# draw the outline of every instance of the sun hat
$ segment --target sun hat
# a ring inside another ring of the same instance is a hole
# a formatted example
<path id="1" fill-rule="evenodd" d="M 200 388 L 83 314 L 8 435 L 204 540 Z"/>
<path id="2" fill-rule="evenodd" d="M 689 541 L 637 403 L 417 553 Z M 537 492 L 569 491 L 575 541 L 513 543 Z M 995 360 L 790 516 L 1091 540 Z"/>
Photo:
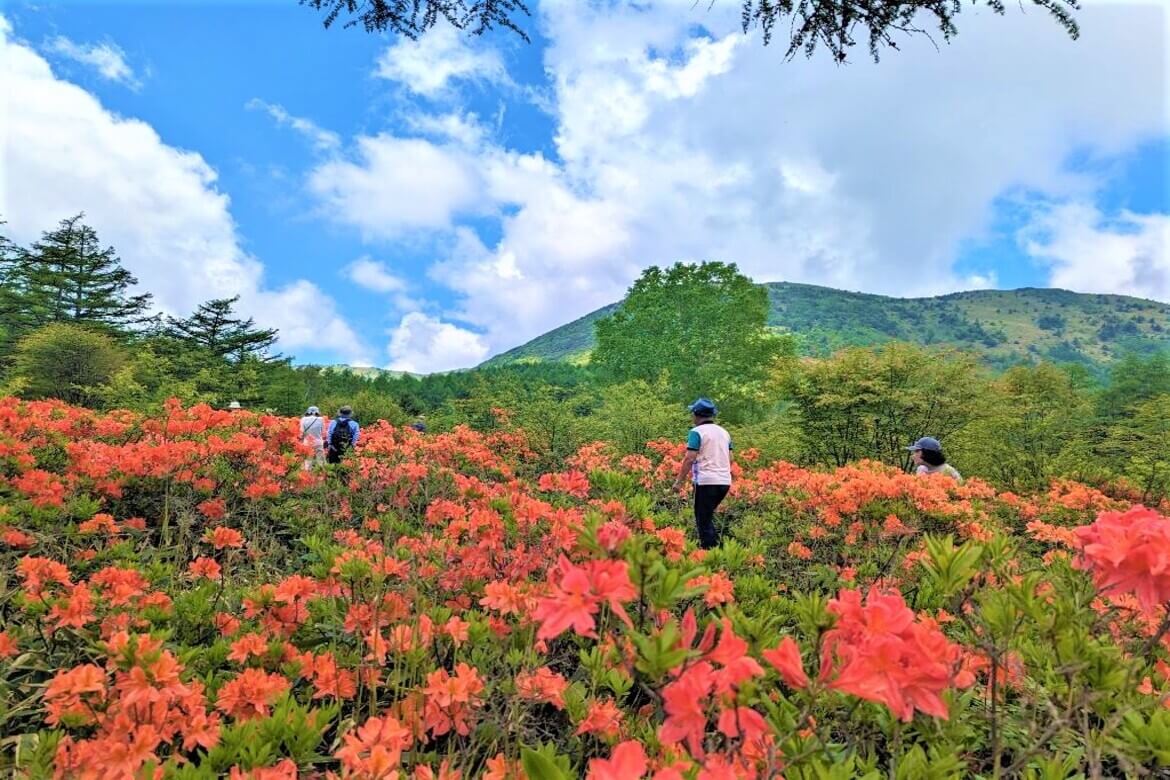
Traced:
<path id="1" fill-rule="evenodd" d="M 717 413 L 717 407 L 710 399 L 704 398 L 699 398 L 688 407 L 689 411 L 698 416 L 703 417 L 714 417 Z"/>
<path id="2" fill-rule="evenodd" d="M 306 413 L 308 415 L 315 415 L 319 414 L 319 408 L 316 406 L 309 406 Z"/>
<path id="3" fill-rule="evenodd" d="M 339 411 L 339 415 L 344 416 L 348 416 L 352 415 L 352 409 L 349 405 L 345 405 L 340 407 Z"/>
<path id="4" fill-rule="evenodd" d="M 231 410 L 236 410 L 243 409 L 241 405 L 238 401 L 234 400 L 229 403 L 227 408 Z"/>
<path id="5" fill-rule="evenodd" d="M 909 446 L 905 448 L 910 451 L 925 450 L 941 452 L 942 448 L 940 443 L 936 438 L 930 437 L 922 437 Z"/>

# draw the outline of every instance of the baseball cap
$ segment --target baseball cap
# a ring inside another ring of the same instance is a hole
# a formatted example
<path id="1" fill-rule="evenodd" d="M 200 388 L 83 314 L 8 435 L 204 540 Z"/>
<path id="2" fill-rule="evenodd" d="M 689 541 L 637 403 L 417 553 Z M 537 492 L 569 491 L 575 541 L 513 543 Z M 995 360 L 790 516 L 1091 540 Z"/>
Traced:
<path id="1" fill-rule="evenodd" d="M 941 452 L 942 448 L 940 443 L 936 438 L 930 437 L 922 437 L 906 448 L 911 451 L 920 450 L 928 450 L 937 452 Z"/>
<path id="2" fill-rule="evenodd" d="M 710 399 L 704 398 L 699 398 L 688 407 L 689 411 L 696 415 L 703 417 L 714 417 L 717 413 L 717 407 Z"/>

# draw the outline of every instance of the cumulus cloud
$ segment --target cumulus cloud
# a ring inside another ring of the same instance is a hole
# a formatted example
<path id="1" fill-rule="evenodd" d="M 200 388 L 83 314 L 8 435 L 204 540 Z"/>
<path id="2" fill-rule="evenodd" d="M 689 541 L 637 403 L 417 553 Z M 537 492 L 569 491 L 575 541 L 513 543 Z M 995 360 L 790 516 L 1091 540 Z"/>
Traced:
<path id="1" fill-rule="evenodd" d="M 97 72 L 104 79 L 122 84 L 134 90 L 141 89 L 141 82 L 127 61 L 123 50 L 111 41 L 98 44 L 81 44 L 63 36 L 57 36 L 46 43 L 45 50 L 86 66 Z"/>
<path id="2" fill-rule="evenodd" d="M 335 150 L 340 144 L 340 138 L 337 133 L 323 129 L 309 119 L 292 115 L 281 105 L 269 103 L 258 98 L 252 98 L 246 105 L 247 109 L 264 111 L 279 125 L 289 127 L 310 141 L 316 150 L 325 152 Z"/>
<path id="3" fill-rule="evenodd" d="M 438 98 L 449 94 L 454 82 L 474 82 L 507 83 L 507 73 L 499 53 L 493 50 L 476 46 L 479 40 L 474 40 L 448 24 L 440 24 L 415 41 L 404 37 L 385 51 L 378 61 L 375 73 L 378 77 L 398 83 L 411 92 L 429 98 Z"/>
<path id="4" fill-rule="evenodd" d="M 226 195 L 216 189 L 216 173 L 199 154 L 168 146 L 148 123 L 112 114 L 90 93 L 56 76 L 46 61 L 29 47 L 11 38 L 8 23 L 0 23 L 0 81 L 5 84 L 0 132 L 0 211 L 14 240 L 29 242 L 63 218 L 84 211 L 104 242 L 116 247 L 125 265 L 155 297 L 160 309 L 171 314 L 186 314 L 206 299 L 241 295 L 240 308 L 263 325 L 281 328 L 281 349 L 321 348 L 354 360 L 368 357 L 359 340 L 325 293 L 303 279 L 274 289 L 265 284 L 263 264 L 242 249 Z"/>
<path id="5" fill-rule="evenodd" d="M 1101 181 L 1066 164 L 1075 153 L 1106 159 L 1170 132 L 1165 79 L 1165 15 L 1158 6 L 1090 4 L 1080 15 L 1083 37 L 1073 42 L 1044 14 L 964 14 L 962 35 L 939 51 L 923 38 L 912 38 L 876 65 L 861 57 L 847 68 L 825 59 L 783 61 L 782 51 L 741 34 L 734 4 L 694 5 L 690 0 L 602 3 L 549 0 L 539 6 L 557 158 L 509 150 L 476 124 L 471 133 L 443 114 L 411 122 L 403 133 L 360 137 L 350 160 L 320 165 L 310 179 L 328 214 L 377 241 L 428 232 L 444 250 L 429 274 L 458 296 L 445 315 L 476 328 L 491 352 L 503 350 L 617 298 L 646 265 L 710 259 L 733 261 L 756 279 L 798 281 L 898 295 L 930 294 L 995 284 L 991 268 L 954 269 L 961 243 L 988 236 L 997 199 L 1014 192 L 1038 193 L 1054 201 L 1091 199 Z M 498 219 L 499 237 L 485 243 L 468 216 Z M 398 70 L 398 79 L 419 78 L 425 93 L 430 84 L 421 70 Z"/>
<path id="6" fill-rule="evenodd" d="M 1170 214 L 1137 214 L 1126 211 L 1111 220 L 1092 204 L 1072 202 L 1059 205 L 1043 211 L 1025 230 L 1021 238 L 1027 253 L 1050 269 L 1049 283 L 1055 287 L 1084 292 L 1127 294 L 1170 302 Z"/>
<path id="7" fill-rule="evenodd" d="M 477 333 L 419 312 L 412 312 L 403 317 L 399 325 L 392 331 L 389 352 L 391 359 L 389 369 L 419 373 L 428 373 L 461 368 L 481 362 L 488 354 L 488 347 Z"/>
<path id="8" fill-rule="evenodd" d="M 362 287 L 373 292 L 384 293 L 402 292 L 406 286 L 403 280 L 389 271 L 384 264 L 367 257 L 362 257 L 348 265 L 344 272 L 347 278 Z"/>
<path id="9" fill-rule="evenodd" d="M 338 222 L 356 227 L 368 238 L 394 239 L 411 230 L 434 230 L 448 227 L 456 215 L 480 212 L 484 207 L 480 175 L 474 160 L 460 149 L 417 138 L 404 138 L 386 133 L 358 138 L 356 154 L 353 159 L 331 159 L 312 170 L 308 182 L 309 190 L 320 198 L 326 214 Z"/>

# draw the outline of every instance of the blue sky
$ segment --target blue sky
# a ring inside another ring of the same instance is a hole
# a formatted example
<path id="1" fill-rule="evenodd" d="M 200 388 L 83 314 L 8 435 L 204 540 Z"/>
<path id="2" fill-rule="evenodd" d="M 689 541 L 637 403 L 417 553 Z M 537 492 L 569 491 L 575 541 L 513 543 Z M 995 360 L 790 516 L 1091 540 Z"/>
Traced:
<path id="1" fill-rule="evenodd" d="M 978 287 L 1057 286 L 1170 300 L 1170 113 L 1166 95 L 1167 5 L 1090 2 L 1080 16 L 1084 35 L 1074 43 L 1039 13 L 964 13 L 957 42 L 939 49 L 914 39 L 876 65 L 863 58 L 839 68 L 823 57 L 791 62 L 738 30 L 734 3 L 584 3 L 556 0 L 540 3 L 528 25 L 532 44 L 500 32 L 474 40 L 440 28 L 416 43 L 339 27 L 325 31 L 314 11 L 276 0 L 241 4 L 6 4 L 0 77 L 10 88 L 0 122 L 0 211 L 14 237 L 27 241 L 63 217 L 82 209 L 165 310 L 182 314 L 206 298 L 239 293 L 246 312 L 282 330 L 282 347 L 303 362 L 347 362 L 428 371 L 468 366 L 616 299 L 646 265 L 701 259 L 732 260 L 759 281 L 785 279 L 895 295 L 924 295 Z"/>

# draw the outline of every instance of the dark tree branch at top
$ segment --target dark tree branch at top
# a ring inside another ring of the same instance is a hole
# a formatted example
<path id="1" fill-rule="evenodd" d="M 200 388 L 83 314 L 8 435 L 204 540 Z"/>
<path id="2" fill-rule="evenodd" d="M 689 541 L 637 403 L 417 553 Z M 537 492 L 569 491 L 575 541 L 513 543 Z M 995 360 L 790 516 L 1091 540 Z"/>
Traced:
<path id="1" fill-rule="evenodd" d="M 360 23 L 368 32 L 384 32 L 388 30 L 415 40 L 442 19 L 459 29 L 478 35 L 498 27 L 510 30 L 527 42 L 529 38 L 516 19 L 521 16 L 529 17 L 530 13 L 525 0 L 402 0 L 300 0 L 301 4 L 325 12 L 324 24 L 328 29 L 343 15 L 353 17 L 346 22 L 346 26 L 354 26 Z"/>
<path id="2" fill-rule="evenodd" d="M 935 27 L 947 43 L 959 32 L 955 20 L 961 12 L 964 0 L 736 0 L 742 3 L 742 23 L 745 33 L 759 27 L 765 46 L 772 42 L 778 22 L 789 19 L 787 58 L 802 52 L 810 57 L 823 45 L 837 63 L 844 63 L 859 37 L 866 39 L 870 54 L 876 62 L 883 48 L 898 50 L 897 36 L 911 34 L 929 35 Z M 531 16 L 526 0 L 298 0 L 303 4 L 325 13 L 324 23 L 327 28 L 344 16 L 346 26 L 362 25 L 369 32 L 391 31 L 415 40 L 441 20 L 477 36 L 496 28 L 506 28 L 528 42 L 522 18 Z M 1079 0 L 1022 0 L 1043 9 L 1075 39 L 1079 36 L 1079 27 L 1072 12 L 1080 9 Z M 971 0 L 971 5 L 985 5 L 998 14 L 1005 14 L 1005 0 Z"/>

